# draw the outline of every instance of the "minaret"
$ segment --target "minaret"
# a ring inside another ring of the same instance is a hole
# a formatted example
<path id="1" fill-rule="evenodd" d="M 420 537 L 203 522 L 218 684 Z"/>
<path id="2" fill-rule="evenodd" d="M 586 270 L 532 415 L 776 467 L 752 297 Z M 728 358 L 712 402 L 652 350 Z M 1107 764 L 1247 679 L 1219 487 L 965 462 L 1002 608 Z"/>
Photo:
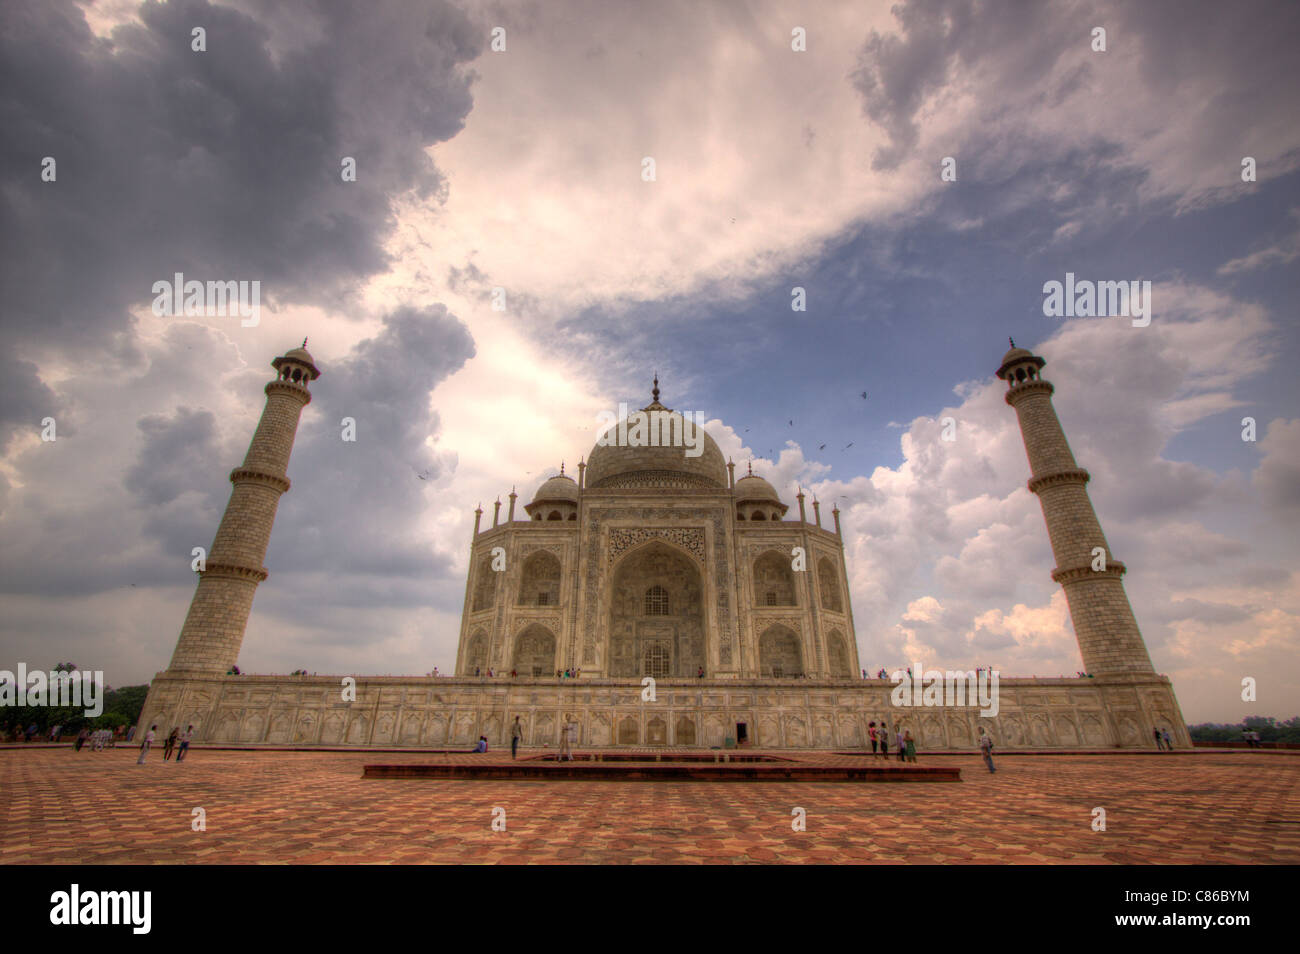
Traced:
<path id="1" fill-rule="evenodd" d="M 258 584 L 269 576 L 263 564 L 279 499 L 290 486 L 286 471 L 302 409 L 312 400 L 307 384 L 321 375 L 304 346 L 271 361 L 278 377 L 265 386 L 266 404 L 242 466 L 231 472 L 232 492 L 203 570 L 168 671 L 226 673 L 235 665 Z"/>
<path id="2" fill-rule="evenodd" d="M 1039 497 L 1057 566 L 1051 577 L 1064 587 L 1085 670 L 1096 677 L 1123 673 L 1152 674 L 1154 670 L 1120 578 L 1127 568 L 1112 556 L 1087 493 L 1088 472 L 1077 466 L 1050 399 L 1055 388 L 1038 374 L 1046 360 L 1011 344 L 996 375 L 1010 384 L 1004 399 L 1017 413 L 1031 469 L 1028 489 Z M 1104 553 L 1104 570 L 1094 552 L 1099 547 Z"/>

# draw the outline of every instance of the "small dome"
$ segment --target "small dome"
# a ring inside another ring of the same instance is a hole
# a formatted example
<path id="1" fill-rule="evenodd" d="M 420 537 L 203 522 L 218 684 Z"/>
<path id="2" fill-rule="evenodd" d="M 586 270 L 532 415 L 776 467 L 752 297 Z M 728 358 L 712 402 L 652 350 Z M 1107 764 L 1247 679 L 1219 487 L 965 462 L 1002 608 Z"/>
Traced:
<path id="1" fill-rule="evenodd" d="M 1028 361 L 1033 363 L 1039 370 L 1047 363 L 1044 359 L 1035 355 L 1031 351 L 1013 345 L 1005 354 L 997 373 L 998 378 L 1007 379 L 1009 367 Z"/>
<path id="2" fill-rule="evenodd" d="M 539 487 L 533 498 L 533 502 L 548 501 L 568 501 L 576 503 L 579 497 L 578 487 L 575 481 L 566 475 L 558 475 L 548 479 Z"/>
<path id="3" fill-rule="evenodd" d="M 320 370 L 316 367 L 312 355 L 303 347 L 297 347 L 280 356 L 276 357 L 270 364 L 280 372 L 282 366 L 290 362 L 306 366 L 308 371 L 304 378 L 306 380 L 314 380 L 320 376 Z"/>
<path id="4" fill-rule="evenodd" d="M 779 495 L 773 486 L 763 478 L 750 474 L 736 481 L 735 486 L 735 495 L 738 500 L 766 500 L 779 502 Z"/>

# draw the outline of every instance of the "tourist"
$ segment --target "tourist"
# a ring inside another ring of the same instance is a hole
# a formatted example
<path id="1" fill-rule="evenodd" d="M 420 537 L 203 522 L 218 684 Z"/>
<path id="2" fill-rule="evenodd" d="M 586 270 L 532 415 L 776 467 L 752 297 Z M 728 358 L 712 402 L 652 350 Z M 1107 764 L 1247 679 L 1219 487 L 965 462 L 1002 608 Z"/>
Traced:
<path id="1" fill-rule="evenodd" d="M 143 740 L 140 749 L 140 753 L 137 764 L 144 764 L 149 750 L 156 737 L 156 724 L 150 727 Z"/>
<path id="2" fill-rule="evenodd" d="M 470 751 L 473 753 L 486 753 L 488 750 L 488 744 L 485 736 L 480 736 L 475 748 Z"/>
<path id="3" fill-rule="evenodd" d="M 132 742 L 136 731 L 137 726 L 133 724 L 128 728 L 125 739 L 128 744 Z"/>
<path id="4" fill-rule="evenodd" d="M 184 733 L 181 734 L 179 738 L 180 745 L 176 760 L 178 762 L 183 760 L 189 747 L 192 736 L 193 725 L 188 725 Z"/>
<path id="5" fill-rule="evenodd" d="M 1166 751 L 1172 751 L 1173 746 L 1171 734 L 1167 728 L 1165 728 L 1162 733 Z"/>
<path id="6" fill-rule="evenodd" d="M 573 760 L 572 748 L 577 734 L 577 725 L 573 720 L 570 713 L 566 713 L 561 729 L 561 745 L 560 760 Z"/>
<path id="7" fill-rule="evenodd" d="M 439 667 L 435 666 L 432 673 L 433 677 L 436 678 L 439 676 Z"/>
<path id="8" fill-rule="evenodd" d="M 869 724 L 869 735 L 873 757 L 877 754 L 878 748 L 878 742 L 876 726 L 876 722 L 872 721 Z"/>
<path id="9" fill-rule="evenodd" d="M 89 735 L 89 733 L 87 729 L 83 727 L 77 735 L 74 745 L 74 749 L 79 752 L 83 747 Z"/>
<path id="10" fill-rule="evenodd" d="M 520 717 L 516 716 L 512 726 L 511 745 L 512 759 L 516 758 L 518 746 L 522 737 L 522 727 L 520 721 Z"/>
<path id="11" fill-rule="evenodd" d="M 1160 730 L 1157 726 L 1153 730 L 1153 734 L 1158 750 L 1163 750 L 1162 740 Z"/>
<path id="12" fill-rule="evenodd" d="M 882 721 L 878 734 L 880 746 L 880 751 L 881 757 L 888 762 L 889 733 L 886 723 Z"/>
<path id="13" fill-rule="evenodd" d="M 895 745 L 898 751 L 898 761 L 905 761 L 906 757 L 906 744 L 901 725 L 895 724 Z"/>
<path id="14" fill-rule="evenodd" d="M 915 744 L 914 739 L 909 729 L 904 732 L 904 737 L 906 757 L 906 761 L 914 763 L 917 762 Z"/>
<path id="15" fill-rule="evenodd" d="M 177 739 L 179 735 L 179 727 L 174 727 L 167 737 L 164 743 L 164 761 L 169 761 L 177 743 Z"/>
<path id="16" fill-rule="evenodd" d="M 511 678 L 513 679 L 517 678 L 517 671 L 516 669 L 512 669 L 510 673 Z"/>
<path id="17" fill-rule="evenodd" d="M 703 679 L 705 674 L 704 667 L 700 666 L 697 673 L 697 678 Z"/>
<path id="18" fill-rule="evenodd" d="M 984 727 L 979 727 L 979 746 L 986 765 L 990 773 L 996 772 L 992 758 L 993 741 L 990 735 L 987 734 Z"/>

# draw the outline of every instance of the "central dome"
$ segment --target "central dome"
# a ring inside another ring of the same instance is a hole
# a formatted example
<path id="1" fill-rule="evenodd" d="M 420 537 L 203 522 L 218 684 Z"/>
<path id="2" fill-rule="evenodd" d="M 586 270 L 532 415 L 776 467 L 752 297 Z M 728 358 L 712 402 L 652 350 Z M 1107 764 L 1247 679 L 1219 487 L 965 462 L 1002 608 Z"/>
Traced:
<path id="1" fill-rule="evenodd" d="M 728 485 L 726 464 L 716 443 L 703 428 L 682 415 L 659 404 L 657 379 L 653 402 L 639 412 L 635 412 L 608 429 L 589 454 L 585 482 L 586 489 L 678 487 L 692 487 L 726 489 Z"/>

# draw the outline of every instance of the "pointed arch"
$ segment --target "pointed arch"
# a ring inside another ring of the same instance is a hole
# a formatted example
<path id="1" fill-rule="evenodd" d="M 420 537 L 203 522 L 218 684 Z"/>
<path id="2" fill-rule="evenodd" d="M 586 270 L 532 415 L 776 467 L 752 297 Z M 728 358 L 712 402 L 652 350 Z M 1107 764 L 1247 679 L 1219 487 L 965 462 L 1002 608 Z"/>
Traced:
<path id="1" fill-rule="evenodd" d="M 561 592 L 562 569 L 560 561 L 553 552 L 545 550 L 539 550 L 526 558 L 521 569 L 519 588 L 516 603 L 521 606 L 537 606 L 556 605 L 560 602 Z"/>
<path id="2" fill-rule="evenodd" d="M 838 570 L 829 558 L 822 556 L 817 563 L 818 586 L 821 604 L 824 608 L 837 612 L 842 612 L 842 601 L 840 591 Z"/>
<path id="3" fill-rule="evenodd" d="M 797 606 L 797 591 L 789 555 L 775 550 L 767 550 L 754 561 L 752 569 L 753 585 L 757 606 Z"/>
<path id="4" fill-rule="evenodd" d="M 790 678 L 804 675 L 803 657 L 799 637 L 793 630 L 783 624 L 773 624 L 762 633 L 759 642 L 760 671 L 763 676 L 775 678 Z"/>
<path id="5" fill-rule="evenodd" d="M 476 612 L 492 608 L 495 604 L 498 573 L 492 569 L 492 557 L 488 556 L 479 561 L 476 572 L 471 612 Z"/>
<path id="6" fill-rule="evenodd" d="M 522 675 L 539 677 L 555 672 L 556 640 L 554 634 L 547 628 L 539 624 L 531 624 L 515 638 L 512 657 L 512 668 Z"/>
<path id="7" fill-rule="evenodd" d="M 465 651 L 463 675 L 473 675 L 476 670 L 485 671 L 487 664 L 487 638 L 484 630 L 478 629 L 468 640 Z"/>

